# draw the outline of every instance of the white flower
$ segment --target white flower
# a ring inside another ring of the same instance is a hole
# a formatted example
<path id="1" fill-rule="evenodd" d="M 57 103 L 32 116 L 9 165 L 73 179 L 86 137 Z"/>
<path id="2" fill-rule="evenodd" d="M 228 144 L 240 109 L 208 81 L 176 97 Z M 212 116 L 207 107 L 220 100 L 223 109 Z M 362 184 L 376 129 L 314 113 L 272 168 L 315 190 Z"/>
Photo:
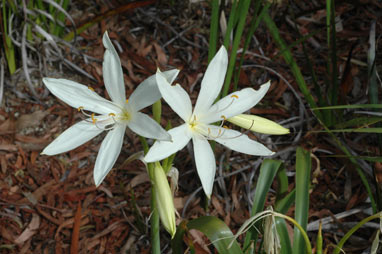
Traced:
<path id="1" fill-rule="evenodd" d="M 161 72 L 157 72 L 156 77 L 159 89 L 164 99 L 177 114 L 182 118 L 185 123 L 169 131 L 172 137 L 172 142 L 158 141 L 151 147 L 144 159 L 148 162 L 152 162 L 161 160 L 180 150 L 192 139 L 195 159 L 198 174 L 200 178 L 204 190 L 207 196 L 210 197 L 212 190 L 216 168 L 216 164 L 214 155 L 208 140 L 213 140 L 222 144 L 233 150 L 251 155 L 257 155 L 268 156 L 274 153 L 263 145 L 251 139 L 246 135 L 237 131 L 211 124 L 219 121 L 223 121 L 250 109 L 260 101 L 267 91 L 269 87 L 269 82 L 265 84 L 257 91 L 251 88 L 247 88 L 233 93 L 213 104 L 219 93 L 222 87 L 227 68 L 228 57 L 225 47 L 221 48 L 209 65 L 201 84 L 201 89 L 193 111 L 190 98 L 186 92 L 179 84 L 172 86 Z"/>
<path id="2" fill-rule="evenodd" d="M 83 144 L 96 136 L 102 132 L 108 130 L 107 134 L 101 145 L 95 164 L 94 171 L 94 179 L 96 186 L 100 185 L 103 180 L 114 165 L 120 153 L 122 147 L 126 126 L 139 135 L 149 138 L 171 141 L 170 135 L 152 119 L 146 115 L 138 111 L 152 104 L 161 98 L 154 75 L 143 81 L 131 95 L 128 101 L 126 99 L 123 75 L 119 57 L 106 32 L 103 37 L 103 43 L 106 49 L 104 56 L 103 69 L 104 84 L 109 95 L 112 101 L 108 101 L 97 94 L 91 88 L 66 79 L 62 79 L 44 78 L 43 81 L 49 91 L 63 101 L 82 112 L 87 118 L 79 122 L 67 129 L 43 150 L 42 154 L 53 155 L 66 152 L 75 148 Z M 177 77 L 178 70 L 172 70 L 165 73 L 165 79 L 171 82 Z"/>

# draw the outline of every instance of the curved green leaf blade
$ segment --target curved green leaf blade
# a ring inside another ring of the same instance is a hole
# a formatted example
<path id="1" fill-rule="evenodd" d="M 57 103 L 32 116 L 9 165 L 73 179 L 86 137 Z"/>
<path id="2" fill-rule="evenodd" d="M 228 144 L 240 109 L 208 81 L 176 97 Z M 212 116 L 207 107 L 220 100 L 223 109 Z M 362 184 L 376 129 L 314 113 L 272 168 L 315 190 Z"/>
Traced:
<path id="1" fill-rule="evenodd" d="M 310 152 L 298 146 L 296 153 L 296 195 L 295 206 L 295 219 L 301 226 L 304 230 L 306 230 L 308 218 L 309 200 L 309 186 L 310 182 L 311 162 Z M 293 254 L 304 253 L 306 249 L 305 242 L 300 230 L 295 227 L 294 231 L 293 250 Z"/>
<path id="2" fill-rule="evenodd" d="M 183 222 L 178 226 L 176 235 L 172 241 L 172 248 L 174 254 L 179 254 L 183 253 L 182 246 L 183 237 L 184 233 L 190 229 L 195 229 L 200 231 L 205 234 L 220 254 L 243 254 L 242 250 L 236 240 L 234 240 L 232 246 L 228 248 L 232 241 L 234 236 L 228 226 L 221 220 L 216 217 L 212 216 L 203 216 L 188 222 Z"/>

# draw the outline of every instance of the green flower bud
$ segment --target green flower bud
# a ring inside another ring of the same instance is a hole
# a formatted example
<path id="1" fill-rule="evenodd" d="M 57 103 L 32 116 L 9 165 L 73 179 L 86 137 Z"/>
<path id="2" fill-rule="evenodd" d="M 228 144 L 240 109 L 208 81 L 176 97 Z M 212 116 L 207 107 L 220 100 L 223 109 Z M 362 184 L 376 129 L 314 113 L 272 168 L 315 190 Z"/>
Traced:
<path id="1" fill-rule="evenodd" d="M 226 120 L 243 128 L 248 129 L 255 132 L 267 134 L 277 135 L 281 135 L 288 134 L 290 133 L 289 129 L 285 128 L 273 121 L 254 115 L 243 114 L 239 114 L 239 115 L 232 117 Z"/>
<path id="2" fill-rule="evenodd" d="M 155 200 L 157 209 L 159 213 L 160 219 L 165 229 L 170 233 L 172 238 L 174 237 L 176 231 L 175 214 L 175 210 L 172 193 L 165 173 L 162 167 L 159 162 L 155 162 L 155 167 L 153 171 L 153 175 L 152 182 L 154 189 Z"/>

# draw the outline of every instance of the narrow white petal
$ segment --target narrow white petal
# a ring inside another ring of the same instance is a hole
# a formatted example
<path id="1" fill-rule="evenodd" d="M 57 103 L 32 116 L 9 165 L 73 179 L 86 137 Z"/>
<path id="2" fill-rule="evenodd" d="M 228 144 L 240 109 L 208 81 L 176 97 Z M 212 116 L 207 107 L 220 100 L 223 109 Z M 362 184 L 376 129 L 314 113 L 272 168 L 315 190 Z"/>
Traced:
<path id="1" fill-rule="evenodd" d="M 106 50 L 104 54 L 103 69 L 104 84 L 105 84 L 108 93 L 110 97 L 113 101 L 119 105 L 124 105 L 126 100 L 125 89 L 123 74 L 121 65 L 119 57 L 109 37 L 107 32 L 105 32 L 103 38 L 103 43 Z"/>
<path id="2" fill-rule="evenodd" d="M 137 112 L 132 115 L 132 119 L 129 120 L 128 124 L 127 124 L 130 129 L 139 135 L 144 137 L 149 138 L 166 141 L 171 141 L 171 137 L 158 123 L 148 116 L 147 115 L 140 112 Z"/>
<path id="3" fill-rule="evenodd" d="M 216 163 L 214 155 L 211 147 L 208 140 L 195 137 L 194 136 L 193 141 L 195 160 L 197 171 L 202 184 L 203 189 L 206 195 L 210 198 L 212 192 L 214 180 L 216 169 Z"/>
<path id="4" fill-rule="evenodd" d="M 43 78 L 43 82 L 50 92 L 63 101 L 69 105 L 75 108 L 83 107 L 83 109 L 89 111 L 100 114 L 107 114 L 113 112 L 118 112 L 119 108 L 111 102 L 103 98 L 93 91 L 86 86 L 80 84 L 76 82 L 64 79 Z"/>
<path id="5" fill-rule="evenodd" d="M 102 143 L 97 157 L 93 174 L 96 187 L 101 184 L 103 180 L 110 171 L 115 163 L 121 151 L 123 140 L 124 135 L 126 127 L 125 125 L 119 125 L 117 124 L 113 130 L 109 131 Z"/>
<path id="6" fill-rule="evenodd" d="M 201 83 L 201 87 L 196 104 L 195 103 L 194 114 L 195 114 L 200 116 L 209 109 L 219 94 L 223 85 L 227 69 L 228 59 L 227 51 L 223 45 L 211 61 L 208 66 L 205 74 L 203 79 Z"/>
<path id="7" fill-rule="evenodd" d="M 66 130 L 62 133 L 42 151 L 42 154 L 53 155 L 66 152 L 76 148 L 81 145 L 85 143 L 99 134 L 103 131 L 87 120 L 82 121 L 77 123 Z"/>
<path id="8" fill-rule="evenodd" d="M 154 103 L 159 100 L 162 96 L 157 85 L 155 74 L 148 78 L 143 81 L 134 91 L 129 98 L 129 104 L 137 111 L 138 111 Z M 162 73 L 170 85 L 173 82 L 177 76 L 180 70 L 175 69 L 163 72 Z"/>
<path id="9" fill-rule="evenodd" d="M 216 103 L 210 108 L 204 119 L 210 123 L 222 120 L 222 117 L 229 118 L 240 114 L 248 110 L 257 104 L 264 96 L 268 90 L 270 85 L 269 80 L 267 83 L 262 85 L 259 90 L 255 90 L 251 88 L 246 88 L 232 93 L 223 98 Z"/>
<path id="10" fill-rule="evenodd" d="M 222 133 L 219 138 L 213 139 L 217 142 L 224 145 L 232 150 L 246 154 L 252 155 L 263 156 L 269 156 L 275 154 L 266 147 L 260 143 L 251 139 L 246 135 L 234 130 L 222 128 Z"/>
<path id="11" fill-rule="evenodd" d="M 171 86 L 164 75 L 158 70 L 156 77 L 158 87 L 161 93 L 163 98 L 169 105 L 184 121 L 188 121 L 191 116 L 192 112 L 192 107 L 190 98 L 185 90 L 178 84 Z"/>
<path id="12" fill-rule="evenodd" d="M 149 150 L 144 159 L 147 162 L 153 162 L 161 160 L 168 157 L 178 151 L 182 149 L 190 141 L 191 137 L 187 124 L 183 124 L 168 131 L 172 138 L 172 142 L 170 141 L 156 141 L 153 146 Z"/>

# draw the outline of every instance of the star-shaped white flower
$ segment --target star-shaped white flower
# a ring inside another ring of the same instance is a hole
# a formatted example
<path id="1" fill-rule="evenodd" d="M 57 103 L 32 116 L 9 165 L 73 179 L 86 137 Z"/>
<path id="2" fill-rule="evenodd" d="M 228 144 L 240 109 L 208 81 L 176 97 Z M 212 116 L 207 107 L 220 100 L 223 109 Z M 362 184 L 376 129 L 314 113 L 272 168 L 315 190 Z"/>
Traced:
<path id="1" fill-rule="evenodd" d="M 122 147 L 124 134 L 127 127 L 139 135 L 149 138 L 171 141 L 171 137 L 161 126 L 148 116 L 138 111 L 160 99 L 161 95 L 156 83 L 155 75 L 153 75 L 141 83 L 131 95 L 127 101 L 126 99 L 124 81 L 120 60 L 117 53 L 108 36 L 106 31 L 103 37 L 103 43 L 106 49 L 104 56 L 103 69 L 104 84 L 109 95 L 112 101 L 106 100 L 93 91 L 93 89 L 70 80 L 62 79 L 44 78 L 43 81 L 49 91 L 63 101 L 82 112 L 87 118 L 79 122 L 67 129 L 43 150 L 41 154 L 52 155 L 66 152 L 75 148 L 83 144 L 107 129 L 108 132 L 100 147 L 94 169 L 94 179 L 96 186 L 100 185 L 103 180 L 114 165 L 120 153 Z M 178 69 L 165 72 L 164 77 L 169 82 L 173 82 L 178 73 Z"/>
<path id="2" fill-rule="evenodd" d="M 204 190 L 207 196 L 210 197 L 212 190 L 216 168 L 216 164 L 214 155 L 208 140 L 213 140 L 224 145 L 233 150 L 250 155 L 257 155 L 268 156 L 274 153 L 263 145 L 251 139 L 246 135 L 234 130 L 215 125 L 213 123 L 225 120 L 248 110 L 258 103 L 266 93 L 270 86 L 270 82 L 263 85 L 257 91 L 251 88 L 247 88 L 233 93 L 225 97 L 213 104 L 221 90 L 227 69 L 228 56 L 225 48 L 222 47 L 210 63 L 201 84 L 201 89 L 193 111 L 190 98 L 185 90 L 178 84 L 173 86 L 160 71 L 157 72 L 156 77 L 159 89 L 163 98 L 178 115 L 182 118 L 185 123 L 169 131 L 172 137 L 172 142 L 162 141 L 155 142 L 143 160 L 148 162 L 152 162 L 161 160 L 182 149 L 191 139 L 193 143 L 195 160 L 198 174 L 200 178 Z"/>

